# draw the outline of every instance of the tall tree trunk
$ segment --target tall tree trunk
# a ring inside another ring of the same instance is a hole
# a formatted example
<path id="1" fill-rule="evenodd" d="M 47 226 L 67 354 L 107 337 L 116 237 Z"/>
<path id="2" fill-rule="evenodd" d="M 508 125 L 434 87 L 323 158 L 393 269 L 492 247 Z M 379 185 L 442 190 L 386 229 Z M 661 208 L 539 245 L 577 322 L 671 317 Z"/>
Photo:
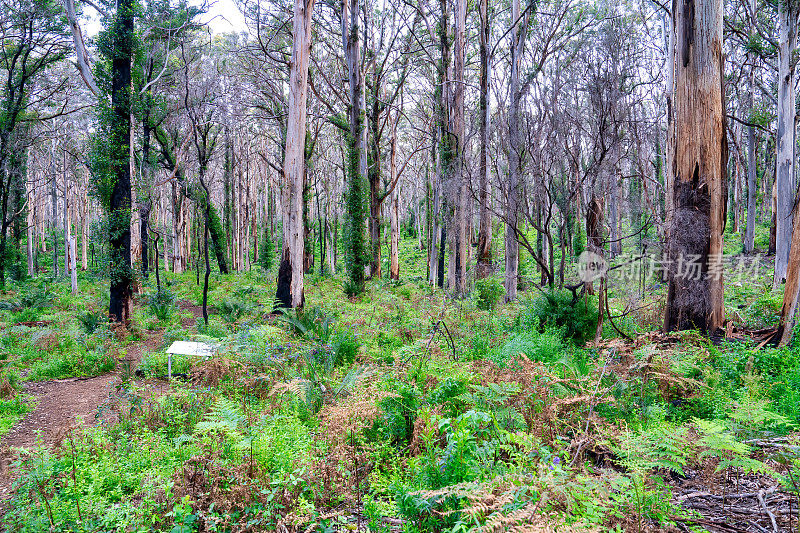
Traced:
<path id="1" fill-rule="evenodd" d="M 364 234 L 367 217 L 365 211 L 365 197 L 368 178 L 366 165 L 365 88 L 361 57 L 361 27 L 359 23 L 359 0 L 342 0 L 341 24 L 343 45 L 348 71 L 348 118 L 349 126 L 347 164 L 347 213 L 345 235 L 350 280 L 358 291 L 363 290 L 366 267 L 370 264 Z"/>
<path id="2" fill-rule="evenodd" d="M 68 279 L 70 275 L 70 270 L 69 245 L 71 237 L 70 226 L 71 223 L 69 215 L 70 208 L 69 197 L 69 187 L 67 173 L 67 153 L 65 149 L 62 153 L 63 157 L 62 162 L 63 196 L 63 203 L 62 216 L 65 254 L 64 259 L 64 274 Z"/>
<path id="3" fill-rule="evenodd" d="M 399 280 L 399 188 L 396 184 L 392 189 L 390 193 L 389 213 L 390 217 L 390 279 Z M 399 116 L 393 121 L 392 128 L 392 135 L 390 145 L 390 183 L 395 184 L 397 180 L 397 167 L 396 163 L 397 141 L 397 129 L 396 124 Z"/>
<path id="4" fill-rule="evenodd" d="M 777 183 L 773 183 L 770 196 L 771 215 L 770 224 L 770 235 L 768 247 L 768 255 L 772 255 L 776 254 L 777 244 L 776 242 L 777 238 L 777 206 L 778 202 L 777 195 Z"/>
<path id="5" fill-rule="evenodd" d="M 520 180 L 522 169 L 522 159 L 524 150 L 521 137 L 520 110 L 522 97 L 520 76 L 521 58 L 523 54 L 528 20 L 530 9 L 521 18 L 520 0 L 512 0 L 511 59 L 511 67 L 509 89 L 510 106 L 509 111 L 509 169 L 506 190 L 505 221 L 506 225 L 505 240 L 505 300 L 510 301 L 517 298 L 519 270 L 519 245 L 517 231 Z"/>
<path id="6" fill-rule="evenodd" d="M 723 230 L 725 222 L 727 146 L 726 142 L 723 55 L 722 50 L 723 0 L 687 0 L 673 3 L 677 42 L 675 109 L 676 143 L 675 182 L 671 192 L 674 208 L 669 235 L 669 280 L 664 329 L 670 331 L 695 328 L 712 333 L 723 325 L 724 317 L 722 269 Z"/>
<path id="7" fill-rule="evenodd" d="M 776 287 L 786 278 L 792 233 L 792 211 L 796 189 L 795 160 L 796 129 L 795 124 L 796 109 L 795 74 L 798 25 L 798 17 L 800 13 L 800 2 L 793 0 L 783 0 L 779 2 L 778 93 L 777 127 L 776 142 L 777 151 L 776 170 L 777 205 L 776 220 L 776 248 L 773 286 Z"/>
<path id="8" fill-rule="evenodd" d="M 314 0 L 294 0 L 293 27 L 293 46 L 290 67 L 288 113 L 282 185 L 284 220 L 284 244 L 276 297 L 284 307 L 301 308 L 304 303 L 304 278 L 303 271 L 305 247 L 303 221 L 303 197 L 305 174 L 306 113 L 308 65 L 311 48 L 311 25 Z"/>
<path id="9" fill-rule="evenodd" d="M 28 196 L 28 204 L 34 206 L 33 208 L 28 211 L 26 219 L 26 237 L 27 267 L 28 275 L 32 277 L 36 274 L 35 262 L 34 260 L 35 250 L 34 245 L 36 238 L 36 226 L 35 222 L 36 214 L 36 209 L 34 202 L 33 194 L 29 193 Z"/>
<path id="10" fill-rule="evenodd" d="M 85 191 L 83 195 L 83 200 L 81 208 L 81 248 L 82 270 L 85 271 L 88 269 L 88 252 L 89 230 L 89 215 L 88 196 Z"/>
<path id="11" fill-rule="evenodd" d="M 491 26 L 489 22 L 488 0 L 479 0 L 480 30 L 480 84 L 479 107 L 479 135 L 480 139 L 479 158 L 479 229 L 477 251 L 476 278 L 484 278 L 492 273 L 492 241 L 491 215 L 489 205 L 489 172 L 488 157 L 489 141 L 488 137 L 489 119 L 489 83 L 491 74 L 490 65 L 489 41 L 491 33 Z"/>
<path id="12" fill-rule="evenodd" d="M 451 289 L 455 295 L 463 297 L 467 292 L 467 271 L 468 251 L 470 236 L 468 232 L 468 219 L 469 213 L 467 179 L 465 169 L 465 135 L 464 82 L 466 47 L 465 41 L 467 0 L 456 0 L 454 47 L 452 125 L 455 153 L 448 173 L 453 186 L 454 214 L 453 235 L 453 259 L 454 284 Z"/>
<path id="13" fill-rule="evenodd" d="M 672 191 L 674 186 L 675 176 L 676 141 L 674 100 L 675 96 L 675 71 L 677 66 L 676 57 L 676 25 L 673 12 L 672 16 L 665 16 L 664 20 L 667 51 L 665 85 L 666 105 L 667 109 L 666 116 L 667 124 L 666 133 L 664 175 L 665 204 L 664 209 L 664 228 L 663 235 L 664 242 L 668 242 L 672 216 L 674 209 Z"/>
<path id="14" fill-rule="evenodd" d="M 111 197 L 109 213 L 110 253 L 111 276 L 109 313 L 111 320 L 127 324 L 131 316 L 132 277 L 131 266 L 131 186 L 129 141 L 131 132 L 130 111 L 131 64 L 134 20 L 134 9 L 132 0 L 117 0 L 117 8 L 113 27 L 114 53 L 112 64 L 112 96 L 113 126 L 111 130 L 111 145 L 114 152 L 112 159 L 112 169 L 115 179 Z"/>
<path id="15" fill-rule="evenodd" d="M 747 202 L 746 206 L 747 212 L 744 246 L 744 251 L 749 254 L 754 251 L 754 243 L 756 208 L 756 194 L 757 180 L 755 128 L 750 124 L 747 129 L 747 151 Z M 746 103 L 748 110 L 752 115 L 753 105 L 753 93 L 755 89 L 754 79 L 755 75 L 754 57 L 752 53 L 748 53 L 748 61 L 750 65 L 748 76 L 748 90 L 746 96 Z M 751 33 L 756 10 L 756 0 L 749 0 L 749 12 L 748 16 Z M 748 121 L 753 121 L 751 116 Z"/>
<path id="16" fill-rule="evenodd" d="M 51 181 L 51 217 L 50 224 L 53 241 L 53 253 L 52 257 L 53 271 L 53 275 L 55 278 L 59 277 L 58 254 L 57 225 L 58 208 L 57 189 L 57 179 L 54 175 Z"/>

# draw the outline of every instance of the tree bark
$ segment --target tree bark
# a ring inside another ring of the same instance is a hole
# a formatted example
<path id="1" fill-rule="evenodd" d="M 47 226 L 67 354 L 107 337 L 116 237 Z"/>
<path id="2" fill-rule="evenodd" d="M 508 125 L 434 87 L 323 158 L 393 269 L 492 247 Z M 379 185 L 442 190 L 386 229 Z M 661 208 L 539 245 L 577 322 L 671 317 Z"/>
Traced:
<path id="1" fill-rule="evenodd" d="M 686 0 L 674 3 L 674 22 L 676 26 L 675 128 L 676 135 L 675 182 L 671 192 L 674 208 L 668 242 L 668 292 L 664 324 L 665 331 L 683 330 L 695 328 L 705 332 L 714 332 L 723 325 L 724 316 L 722 266 L 723 232 L 725 222 L 727 163 L 722 40 L 723 0 Z"/>
<path id="2" fill-rule="evenodd" d="M 526 37 L 527 23 L 530 11 L 528 10 L 521 21 L 520 0 L 512 0 L 511 57 L 511 68 L 509 90 L 510 105 L 509 110 L 509 169 L 506 190 L 505 221 L 506 225 L 505 238 L 505 301 L 511 301 L 517 298 L 519 270 L 519 244 L 517 234 L 517 226 L 519 206 L 519 191 L 523 152 L 519 118 L 522 96 L 520 74 L 521 63 Z"/>
<path id="3" fill-rule="evenodd" d="M 390 192 L 390 202 L 389 206 L 390 224 L 390 279 L 395 280 L 399 280 L 399 188 L 395 185 Z M 393 122 L 392 127 L 392 135 L 390 145 L 390 183 L 395 184 L 397 180 L 397 167 L 396 163 L 397 139 L 396 123 L 399 118 L 398 116 Z"/>
<path id="4" fill-rule="evenodd" d="M 793 57 L 797 49 L 798 19 L 800 12 L 800 2 L 793 0 L 779 1 L 778 97 L 776 148 L 776 179 L 777 197 L 775 266 L 773 284 L 775 288 L 786 278 L 792 234 L 792 211 L 796 189 L 795 164 L 795 152 L 796 134 L 795 129 L 796 99 L 795 88 L 796 80 L 795 72 L 796 58 Z"/>
<path id="5" fill-rule="evenodd" d="M 479 135 L 480 139 L 479 158 L 479 228 L 476 263 L 476 279 L 484 278 L 490 275 L 492 271 L 492 239 L 491 216 L 489 202 L 489 172 L 488 157 L 489 141 L 488 137 L 489 119 L 489 84 L 491 73 L 489 46 L 489 41 L 491 33 L 491 26 L 488 19 L 488 0 L 479 0 L 480 30 L 480 84 L 479 107 Z"/>
<path id="6" fill-rule="evenodd" d="M 303 271 L 305 247 L 303 221 L 303 198 L 305 174 L 306 110 L 307 97 L 308 65 L 311 48 L 311 24 L 314 4 L 314 0 L 294 0 L 293 27 L 293 48 L 290 66 L 288 114 L 282 190 L 283 195 L 284 235 L 284 248 L 276 297 L 284 307 L 301 308 L 304 303 L 304 276 Z"/>
<path id="7" fill-rule="evenodd" d="M 778 335 L 779 341 L 779 346 L 787 346 L 791 340 L 795 324 L 798 301 L 798 296 L 800 292 L 800 210 L 795 206 L 793 218 L 793 231 L 790 249 L 790 256 L 787 270 L 786 283 L 784 290 L 784 295 L 780 318 Z"/>
<path id="8" fill-rule="evenodd" d="M 756 149 L 755 128 L 750 124 L 747 129 L 747 141 L 748 145 L 747 162 L 747 202 L 746 206 L 747 212 L 744 246 L 744 251 L 749 254 L 754 251 L 754 235 L 755 231 L 757 172 L 756 163 Z M 750 68 L 748 74 L 748 89 L 746 97 L 747 100 L 746 105 L 751 114 L 753 109 L 753 99 L 755 68 L 754 63 L 754 58 L 752 53 L 748 53 L 748 60 L 750 63 Z M 756 12 L 755 0 L 749 0 L 749 10 L 748 18 L 750 21 L 751 32 L 753 25 L 753 18 Z"/>
<path id="9" fill-rule="evenodd" d="M 454 219 L 452 240 L 454 283 L 451 289 L 456 296 L 461 297 L 467 295 L 467 268 L 469 239 L 468 226 L 468 217 L 469 213 L 467 179 L 465 170 L 465 122 L 464 95 L 465 85 L 464 81 L 466 49 L 465 35 L 466 27 L 467 0 L 456 0 L 454 45 L 452 125 L 455 153 L 448 173 L 453 186 Z"/>
<path id="10" fill-rule="evenodd" d="M 131 235 L 130 231 L 131 213 L 131 186 L 129 141 L 131 129 L 130 114 L 131 64 L 134 22 L 134 10 L 132 0 L 117 0 L 117 8 L 115 16 L 113 36 L 114 42 L 114 53 L 112 61 L 112 95 L 113 126 L 111 130 L 111 145 L 114 152 L 112 159 L 112 169 L 115 179 L 110 201 L 109 216 L 110 250 L 110 268 L 111 276 L 109 314 L 112 321 L 127 324 L 132 315 Z"/>

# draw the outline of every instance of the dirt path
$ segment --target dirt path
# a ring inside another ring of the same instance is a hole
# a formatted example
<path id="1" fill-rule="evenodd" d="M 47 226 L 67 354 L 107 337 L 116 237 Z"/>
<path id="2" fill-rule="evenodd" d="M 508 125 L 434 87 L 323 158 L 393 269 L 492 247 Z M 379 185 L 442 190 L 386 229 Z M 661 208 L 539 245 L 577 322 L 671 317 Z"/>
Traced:
<path id="1" fill-rule="evenodd" d="M 0 440 L 0 502 L 10 498 L 13 475 L 11 464 L 15 453 L 14 448 L 33 448 L 39 441 L 51 446 L 59 441 L 70 428 L 91 426 L 101 423 L 114 423 L 116 419 L 113 413 L 99 409 L 109 398 L 119 380 L 119 371 L 113 372 L 91 378 L 78 378 L 24 383 L 23 390 L 35 398 L 37 405 Z M 161 342 L 162 333 L 150 333 L 141 341 L 129 347 L 125 360 L 134 368 L 141 359 L 143 352 L 155 350 Z"/>

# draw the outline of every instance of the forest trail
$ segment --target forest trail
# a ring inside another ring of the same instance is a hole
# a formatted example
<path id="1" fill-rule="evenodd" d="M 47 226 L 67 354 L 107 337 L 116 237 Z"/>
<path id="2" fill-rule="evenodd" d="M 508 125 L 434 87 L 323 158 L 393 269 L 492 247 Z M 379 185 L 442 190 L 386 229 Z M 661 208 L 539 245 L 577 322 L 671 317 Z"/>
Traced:
<path id="1" fill-rule="evenodd" d="M 14 475 L 11 466 L 17 448 L 32 448 L 40 441 L 52 447 L 62 440 L 70 429 L 86 427 L 104 423 L 112 423 L 116 421 L 116 413 L 101 408 L 111 397 L 123 369 L 119 368 L 111 372 L 91 378 L 76 378 L 24 383 L 23 388 L 24 392 L 33 396 L 35 400 L 35 408 L 14 426 L 0 441 L 0 507 L 12 496 L 11 487 Z M 137 366 L 145 350 L 151 351 L 157 348 L 163 336 L 161 332 L 147 332 L 144 338 L 128 348 L 125 358 L 120 359 L 120 364 L 129 364 L 132 369 Z"/>

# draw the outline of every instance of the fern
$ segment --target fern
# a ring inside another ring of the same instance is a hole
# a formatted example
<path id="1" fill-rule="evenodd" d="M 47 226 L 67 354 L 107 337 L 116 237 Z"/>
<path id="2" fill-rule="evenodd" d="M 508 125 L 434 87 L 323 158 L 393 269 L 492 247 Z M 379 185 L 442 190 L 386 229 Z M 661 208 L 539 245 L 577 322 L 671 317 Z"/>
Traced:
<path id="1" fill-rule="evenodd" d="M 226 398 L 220 397 L 206 416 L 204 421 L 198 423 L 195 428 L 196 432 L 202 434 L 212 433 L 217 431 L 227 436 L 243 438 L 240 429 L 240 425 L 246 420 L 238 405 Z"/>
<path id="2" fill-rule="evenodd" d="M 614 452 L 620 465 L 630 471 L 639 474 L 643 474 L 653 469 L 665 469 L 683 476 L 685 467 L 692 452 L 692 447 L 684 428 L 677 427 L 667 423 L 660 423 L 649 426 L 639 433 L 628 430 L 606 441 L 606 445 Z"/>
<path id="3" fill-rule="evenodd" d="M 694 419 L 694 423 L 700 435 L 699 445 L 704 448 L 698 456 L 699 459 L 716 458 L 719 462 L 715 471 L 720 472 L 732 468 L 742 469 L 743 473 L 760 473 L 771 476 L 775 475 L 775 471 L 763 462 L 750 457 L 751 449 L 747 444 L 737 440 L 734 434 L 719 421 L 710 421 L 699 419 Z"/>

